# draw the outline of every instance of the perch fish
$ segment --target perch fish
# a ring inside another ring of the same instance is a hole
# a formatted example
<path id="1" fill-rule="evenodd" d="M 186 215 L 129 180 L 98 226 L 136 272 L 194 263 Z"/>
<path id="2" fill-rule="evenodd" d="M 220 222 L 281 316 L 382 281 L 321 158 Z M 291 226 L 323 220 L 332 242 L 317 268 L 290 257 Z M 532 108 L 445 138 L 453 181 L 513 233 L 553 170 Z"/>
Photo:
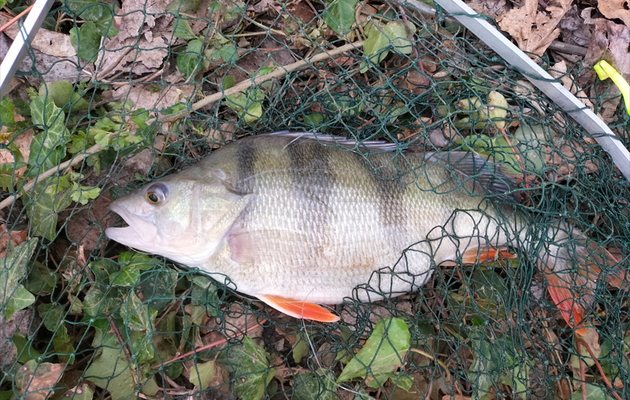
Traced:
<path id="1" fill-rule="evenodd" d="M 407 293 L 426 283 L 434 266 L 449 261 L 468 263 L 488 261 L 500 256 L 513 257 L 509 250 L 519 246 L 525 254 L 534 249 L 540 268 L 547 276 L 551 296 L 571 326 L 577 327 L 583 319 L 600 271 L 596 263 L 607 257 L 605 250 L 598 253 L 580 232 L 561 222 L 549 228 L 547 245 L 528 241 L 526 221 L 508 206 L 493 206 L 486 195 L 509 196 L 515 186 L 510 176 L 475 153 L 465 152 L 399 154 L 393 145 L 380 142 L 356 142 L 334 136 L 282 132 L 243 138 L 214 151 L 202 161 L 180 172 L 157 180 L 111 203 L 110 209 L 121 216 L 129 226 L 105 230 L 108 237 L 127 246 L 203 270 L 217 280 L 230 283 L 240 292 L 252 296 L 293 317 L 332 322 L 340 318 L 319 305 L 340 304 L 349 295 L 366 302 Z M 578 243 L 568 251 L 562 244 L 571 238 Z M 618 284 L 619 278 L 609 274 L 609 283 Z M 576 260 L 585 266 L 574 273 Z M 399 176 L 398 171 L 410 171 Z"/>

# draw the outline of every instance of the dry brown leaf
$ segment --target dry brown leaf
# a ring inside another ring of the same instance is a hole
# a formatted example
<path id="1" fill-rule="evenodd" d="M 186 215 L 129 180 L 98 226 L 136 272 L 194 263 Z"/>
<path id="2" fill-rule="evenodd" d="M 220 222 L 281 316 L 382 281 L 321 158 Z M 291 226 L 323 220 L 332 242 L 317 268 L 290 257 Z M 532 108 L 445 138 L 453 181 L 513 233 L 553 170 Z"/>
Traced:
<path id="1" fill-rule="evenodd" d="M 590 18 L 595 9 L 587 8 L 581 13 L 586 25 L 593 25 L 593 33 L 591 42 L 584 60 L 584 64 L 591 67 L 603 59 L 609 62 L 626 80 L 630 82 L 630 53 L 628 46 L 630 39 L 630 30 L 627 26 L 615 23 L 602 18 Z M 594 97 L 607 96 L 599 105 L 601 107 L 598 115 L 607 124 L 616 121 L 618 108 L 621 103 L 620 89 L 606 81 L 600 83 L 593 69 L 584 69 L 577 80 L 578 84 L 584 87 L 596 81 L 588 95 Z"/>
<path id="2" fill-rule="evenodd" d="M 562 40 L 565 43 L 572 44 L 588 48 L 592 36 L 590 27 L 584 23 L 583 19 L 580 16 L 577 7 L 574 5 L 561 20 L 558 26 L 561 30 Z"/>
<path id="3" fill-rule="evenodd" d="M 496 19 L 498 16 L 503 14 L 507 11 L 506 0 L 473 0 L 471 1 L 467 1 L 466 4 L 479 14 L 491 16 L 491 17 Z"/>
<path id="4" fill-rule="evenodd" d="M 41 28 L 37 32 L 32 41 L 31 46 L 45 54 L 62 58 L 69 58 L 76 57 L 76 51 L 71 44 L 69 35 L 51 31 Z M 12 40 L 15 40 L 19 32 L 19 24 L 13 24 L 4 31 Z M 10 19 L 0 16 L 0 26 L 4 25 Z"/>
<path id="5" fill-rule="evenodd" d="M 621 19 L 625 23 L 626 27 L 630 27 L 630 0 L 604 0 L 597 2 L 597 6 L 599 10 L 606 18 L 611 19 Z"/>
<path id="6" fill-rule="evenodd" d="M 573 172 L 576 166 L 580 168 L 587 173 L 597 173 L 598 169 L 596 165 L 589 159 L 583 163 L 579 157 L 587 151 L 584 148 L 578 141 L 560 137 L 556 137 L 554 141 L 554 146 L 546 155 L 546 164 L 552 168 L 548 171 L 550 181 L 556 181 L 568 177 L 573 176 Z"/>
<path id="7" fill-rule="evenodd" d="M 167 109 L 178 103 L 182 102 L 186 103 L 193 94 L 194 85 L 190 84 L 174 86 L 169 86 L 161 90 L 152 92 L 146 85 L 140 85 L 130 88 L 129 83 L 114 90 L 112 96 L 114 98 L 121 96 L 126 100 L 132 100 L 134 110 L 141 108 L 150 111 L 159 111 Z"/>
<path id="8" fill-rule="evenodd" d="M 33 365 L 29 362 L 20 368 L 16 376 L 16 381 L 19 381 L 21 386 L 20 395 L 27 394 L 26 399 L 41 400 L 47 399 L 48 395 L 54 393 L 54 387 L 61 377 L 65 368 L 65 364 L 42 363 Z"/>
<path id="9" fill-rule="evenodd" d="M 572 0 L 559 0 L 559 6 L 549 6 L 543 11 L 538 11 L 538 0 L 526 0 L 525 6 L 517 9 L 513 9 L 503 15 L 499 22 L 500 27 L 511 35 L 517 42 L 520 48 L 524 51 L 540 55 L 544 53 L 553 40 L 557 39 L 560 34 L 560 30 L 557 26 L 566 13 L 570 10 L 571 6 Z"/>
<path id="10" fill-rule="evenodd" d="M 226 339 L 225 334 L 228 333 L 239 335 L 244 333 L 258 323 L 258 318 L 254 315 L 246 311 L 244 304 L 232 303 L 229 309 L 224 311 L 221 319 L 211 318 L 206 325 L 209 329 L 209 333 L 201 338 L 204 344 L 216 343 Z M 264 328 L 260 325 L 248 331 L 247 334 L 250 338 L 257 338 L 261 337 Z M 226 341 L 215 346 L 214 349 L 220 350 L 226 346 Z"/>
<path id="11" fill-rule="evenodd" d="M 13 247 L 17 246 L 25 241 L 28 235 L 28 229 L 18 231 L 14 230 L 7 233 L 6 228 L 6 224 L 2 224 L 0 227 L 0 259 L 4 259 L 6 255 L 7 248 L 10 242 Z"/>

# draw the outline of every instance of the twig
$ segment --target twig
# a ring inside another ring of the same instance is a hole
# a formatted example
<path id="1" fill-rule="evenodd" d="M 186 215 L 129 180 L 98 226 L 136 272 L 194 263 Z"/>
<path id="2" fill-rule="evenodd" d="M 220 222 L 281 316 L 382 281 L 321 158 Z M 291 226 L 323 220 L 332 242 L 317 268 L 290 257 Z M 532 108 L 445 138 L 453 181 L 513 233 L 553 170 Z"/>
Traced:
<path id="1" fill-rule="evenodd" d="M 257 85 L 271 79 L 278 78 L 306 65 L 332 58 L 337 55 L 353 49 L 358 49 L 363 46 L 363 42 L 357 42 L 345 45 L 336 49 L 318 54 L 306 60 L 302 60 L 281 68 L 279 68 L 266 75 L 260 76 L 252 80 L 245 80 L 227 90 L 216 93 L 201 100 L 195 103 L 191 106 L 191 110 L 195 111 L 201 108 L 218 101 L 229 95 L 245 90 L 253 85 Z M 74 158 L 48 170 L 41 174 L 33 181 L 24 185 L 23 190 L 25 192 L 29 190 L 34 186 L 36 181 L 40 181 L 54 175 L 59 172 L 80 162 L 91 155 L 101 150 L 102 146 L 98 144 L 88 149 L 83 153 L 77 154 Z M 186 115 L 189 110 L 183 110 L 174 114 L 157 118 L 157 122 L 172 122 Z M 22 195 L 16 192 L 13 195 L 0 202 L 0 211 L 11 204 Z M 151 125 L 156 119 L 149 119 L 146 124 Z"/>
<path id="2" fill-rule="evenodd" d="M 129 343 L 124 340 L 116 324 L 114 319 L 111 315 L 107 315 L 113 332 L 117 338 L 117 339 L 123 348 L 129 362 L 133 380 L 137 387 L 139 382 L 138 379 L 137 374 L 135 369 L 131 367 L 132 360 L 133 360 L 129 347 Z"/>
<path id="3" fill-rule="evenodd" d="M 450 372 L 445 364 L 434 356 L 429 353 L 423 351 L 418 349 L 412 348 L 410 348 L 410 351 L 420 354 L 432 359 L 444 369 L 446 376 L 447 381 L 450 381 L 451 377 Z"/>
<path id="4" fill-rule="evenodd" d="M 345 45 L 336 49 L 318 54 L 306 60 L 299 61 L 281 68 L 278 68 L 268 74 L 251 79 L 245 80 L 227 90 L 216 93 L 205 98 L 195 103 L 191 106 L 191 110 L 195 111 L 201 108 L 218 101 L 232 94 L 240 92 L 250 87 L 272 79 L 281 77 L 306 65 L 325 60 L 353 49 L 358 49 L 363 46 L 363 42 L 358 42 Z M 177 113 L 159 118 L 158 122 L 172 122 L 182 117 L 190 111 L 188 110 L 183 110 Z M 150 124 L 150 120 L 146 123 Z"/>
<path id="5" fill-rule="evenodd" d="M 0 28 L 0 33 L 1 33 L 6 29 L 8 28 L 16 22 L 23 16 L 29 12 L 33 8 L 34 4 L 30 6 L 18 15 L 13 18 Z"/>
<path id="6" fill-rule="evenodd" d="M 39 175 L 32 181 L 23 186 L 22 190 L 25 192 L 31 190 L 36 183 L 54 175 L 59 172 L 80 162 L 91 155 L 101 150 L 102 146 L 98 144 L 88 149 L 85 153 L 78 154 L 72 159 L 60 164 L 60 165 L 52 168 Z M 17 191 L 13 195 L 0 202 L 0 211 L 10 205 L 21 196 Z"/>
<path id="7" fill-rule="evenodd" d="M 583 339 L 576 337 L 576 343 L 586 348 L 589 354 L 594 361 L 600 373 L 602 378 L 609 389 L 611 389 L 611 392 L 616 399 L 621 400 L 620 396 L 615 392 L 613 387 L 611 383 L 606 376 L 597 358 L 593 353 L 590 347 L 587 342 Z M 580 350 L 578 347 L 578 353 Z"/>
<path id="8" fill-rule="evenodd" d="M 209 344 L 199 347 L 194 350 L 187 353 L 183 354 L 168 361 L 157 366 L 152 367 L 155 368 L 164 367 L 164 366 L 197 353 L 211 348 L 227 342 L 229 340 L 238 337 L 240 333 L 230 338 L 225 338 Z M 263 319 L 261 322 L 259 322 L 247 329 L 245 333 L 247 333 L 265 323 L 267 321 Z"/>
<path id="9" fill-rule="evenodd" d="M 171 303 L 167 309 L 163 312 L 159 319 L 155 321 L 155 326 L 158 326 L 159 324 L 168 313 L 189 293 L 191 289 L 189 288 L 184 292 L 183 292 L 175 302 Z"/>

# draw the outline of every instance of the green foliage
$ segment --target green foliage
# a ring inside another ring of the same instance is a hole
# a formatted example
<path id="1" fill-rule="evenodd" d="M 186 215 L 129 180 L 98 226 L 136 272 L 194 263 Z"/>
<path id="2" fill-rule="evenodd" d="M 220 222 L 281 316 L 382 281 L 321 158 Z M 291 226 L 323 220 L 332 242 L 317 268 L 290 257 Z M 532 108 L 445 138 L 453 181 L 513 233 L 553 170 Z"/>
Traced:
<path id="1" fill-rule="evenodd" d="M 201 40 L 195 39 L 188 42 L 187 46 L 184 52 L 177 56 L 177 65 L 178 69 L 184 76 L 189 77 L 194 73 L 201 64 L 202 56 L 202 51 L 204 44 Z"/>
<path id="2" fill-rule="evenodd" d="M 76 112 L 87 110 L 89 106 L 88 102 L 82 98 L 80 94 L 76 92 L 73 84 L 68 81 L 57 81 L 46 84 L 42 84 L 39 89 L 39 94 L 41 98 L 46 98 L 47 95 L 53 100 L 55 107 L 62 108 L 65 113 L 67 113 L 71 111 Z"/>
<path id="3" fill-rule="evenodd" d="M 340 36 L 344 36 L 356 22 L 355 10 L 359 0 L 327 0 L 328 7 L 322 15 L 322 17 L 328 26 L 336 33 Z"/>
<path id="4" fill-rule="evenodd" d="M 101 35 L 97 28 L 96 24 L 90 22 L 86 22 L 79 28 L 75 27 L 70 30 L 70 42 L 77 52 L 80 58 L 87 62 L 92 62 L 96 60 L 100 47 L 101 39 Z"/>
<path id="5" fill-rule="evenodd" d="M 12 100 L 7 97 L 0 100 L 0 127 L 6 127 L 10 128 L 14 127 L 15 123 L 14 113 L 15 109 Z"/>
<path id="6" fill-rule="evenodd" d="M 390 45 L 397 52 L 403 54 L 410 54 L 412 51 L 411 39 L 416 29 L 412 23 L 408 23 L 408 28 L 400 21 L 389 21 L 383 28 L 377 23 L 371 23 L 366 30 L 367 37 L 363 48 L 368 60 L 361 63 L 361 73 L 367 72 L 370 67 L 379 64 L 389 53 Z"/>
<path id="7" fill-rule="evenodd" d="M 268 355 L 262 347 L 258 345 L 250 338 L 245 336 L 241 345 L 232 346 L 226 350 L 224 355 L 220 360 L 224 366 L 234 373 L 234 392 L 236 396 L 245 400 L 260 400 L 265 393 L 265 389 L 277 371 L 269 366 Z"/>
<path id="8" fill-rule="evenodd" d="M 499 382 L 509 386 L 513 389 L 513 393 L 519 394 L 525 399 L 529 385 L 529 373 L 532 367 L 531 362 L 526 355 L 520 356 L 512 352 L 513 346 L 509 337 L 505 336 L 493 338 L 486 337 L 482 328 L 478 328 L 469 335 L 471 342 L 471 348 L 473 355 L 473 363 L 469 366 L 468 376 L 476 394 L 482 399 L 490 399 L 490 390 Z"/>
<path id="9" fill-rule="evenodd" d="M 137 378 L 139 383 L 142 387 L 141 392 L 147 395 L 154 395 L 158 389 L 153 376 L 149 378 L 145 376 L 145 367 L 138 370 L 133 370 L 123 348 L 117 340 L 115 335 L 111 333 L 104 334 L 100 349 L 100 355 L 95 359 L 92 362 L 84 375 L 86 379 L 101 388 L 106 389 L 114 400 L 123 399 L 133 395 L 138 387 L 134 381 L 134 373 Z"/>
<path id="10" fill-rule="evenodd" d="M 366 378 L 369 386 L 377 388 L 382 386 L 388 378 L 398 379 L 393 372 L 402 366 L 410 346 L 410 334 L 408 326 L 401 318 L 388 318 L 378 322 L 365 344 L 352 360 L 346 365 L 338 378 L 337 383 L 344 382 L 359 377 Z"/>
<path id="11" fill-rule="evenodd" d="M 292 399 L 299 400 L 310 400 L 314 398 L 321 400 L 332 400 L 337 398 L 336 394 L 336 387 L 333 375 L 320 370 L 315 373 L 300 373 L 295 375 L 293 387 L 293 395 Z"/>
<path id="12" fill-rule="evenodd" d="M 191 369 L 189 381 L 194 385 L 196 390 L 203 390 L 208 388 L 210 381 L 214 378 L 216 370 L 215 361 L 210 361 L 203 363 L 195 363 Z"/>
<path id="13" fill-rule="evenodd" d="M 0 311 L 5 320 L 10 319 L 13 313 L 27 307 L 34 302 L 34 298 L 32 294 L 25 289 L 20 283 L 22 279 L 26 276 L 27 265 L 33 254 L 37 245 L 37 239 L 32 238 L 10 250 L 1 261 L 2 267 L 0 270 L 0 288 L 3 288 L 0 292 Z"/>
<path id="14" fill-rule="evenodd" d="M 189 22 L 185 19 L 178 17 L 174 23 L 174 28 L 173 35 L 179 38 L 188 40 L 193 39 L 198 39 L 196 35 L 193 32 Z"/>

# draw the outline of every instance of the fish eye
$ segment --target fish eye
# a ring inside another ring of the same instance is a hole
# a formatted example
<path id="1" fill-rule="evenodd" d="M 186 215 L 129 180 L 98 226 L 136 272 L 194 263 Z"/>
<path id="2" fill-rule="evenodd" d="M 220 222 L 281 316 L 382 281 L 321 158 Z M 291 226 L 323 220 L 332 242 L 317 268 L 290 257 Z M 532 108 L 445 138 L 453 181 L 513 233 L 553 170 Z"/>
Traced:
<path id="1" fill-rule="evenodd" d="M 146 193 L 146 198 L 149 203 L 154 204 L 158 204 L 164 201 L 168 192 L 166 185 L 160 183 L 150 186 Z"/>

